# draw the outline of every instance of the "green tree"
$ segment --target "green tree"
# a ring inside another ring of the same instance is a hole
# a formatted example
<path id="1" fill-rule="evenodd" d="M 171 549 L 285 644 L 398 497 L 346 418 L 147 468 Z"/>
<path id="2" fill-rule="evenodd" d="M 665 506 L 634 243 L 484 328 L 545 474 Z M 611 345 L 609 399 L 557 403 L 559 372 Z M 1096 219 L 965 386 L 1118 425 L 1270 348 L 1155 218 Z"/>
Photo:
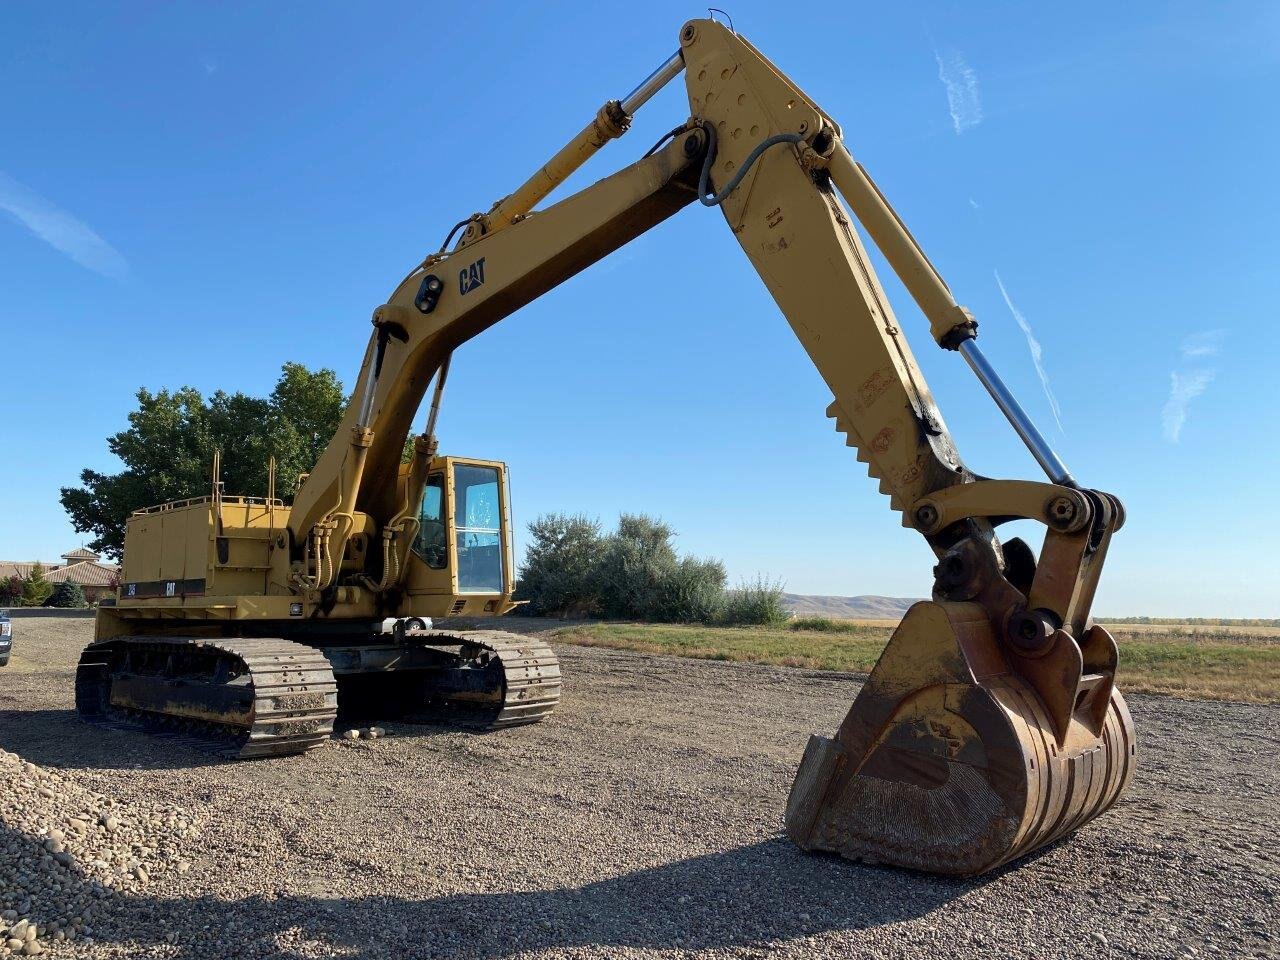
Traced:
<path id="1" fill-rule="evenodd" d="M 342 384 L 331 369 L 312 371 L 299 363 L 285 363 L 270 399 L 272 408 L 282 413 L 300 448 L 299 453 L 307 463 L 301 472 L 309 471 L 339 427 L 346 402 Z"/>
<path id="2" fill-rule="evenodd" d="M 538 616 L 588 615 L 595 612 L 594 575 L 602 550 L 600 523 L 581 515 L 546 514 L 527 525 L 531 537 L 516 587 L 516 599 L 528 601 L 528 613 Z"/>
<path id="3" fill-rule="evenodd" d="M 43 605 L 53 591 L 53 584 L 46 578 L 44 566 L 37 561 L 33 565 L 27 576 L 22 580 L 22 593 L 21 600 L 23 606 L 36 607 Z"/>
<path id="4" fill-rule="evenodd" d="M 88 603 L 80 585 L 70 581 L 63 581 L 56 584 L 44 605 L 48 607 L 61 608 L 73 608 L 86 607 Z"/>
<path id="5" fill-rule="evenodd" d="M 597 588 L 603 615 L 611 619 L 653 620 L 660 607 L 660 593 L 663 582 L 675 569 L 677 562 L 673 544 L 674 530 L 662 520 L 642 515 L 622 514 L 617 531 L 607 538 L 596 576 Z"/>
<path id="6" fill-rule="evenodd" d="M 722 562 L 716 559 L 685 556 L 679 559 L 678 563 L 667 574 L 659 588 L 659 619 L 687 623 L 693 622 L 710 623 L 719 620 L 725 601 L 726 570 Z"/>
<path id="7" fill-rule="evenodd" d="M 342 384 L 332 370 L 312 371 L 297 363 L 285 364 L 272 394 L 265 398 L 218 391 L 207 400 L 192 387 L 154 392 L 139 389 L 137 409 L 129 415 L 129 428 L 108 438 L 108 450 L 122 461 L 125 469 L 112 475 L 86 468 L 81 475 L 81 487 L 63 487 L 60 498 L 77 532 L 92 533 L 90 548 L 116 559 L 122 555 L 126 519 L 137 508 L 208 494 L 214 450 L 221 450 L 222 479 L 229 494 L 266 496 L 269 457 L 277 460 L 277 496 L 288 498 L 297 474 L 310 471 L 340 424 L 345 404 Z"/>

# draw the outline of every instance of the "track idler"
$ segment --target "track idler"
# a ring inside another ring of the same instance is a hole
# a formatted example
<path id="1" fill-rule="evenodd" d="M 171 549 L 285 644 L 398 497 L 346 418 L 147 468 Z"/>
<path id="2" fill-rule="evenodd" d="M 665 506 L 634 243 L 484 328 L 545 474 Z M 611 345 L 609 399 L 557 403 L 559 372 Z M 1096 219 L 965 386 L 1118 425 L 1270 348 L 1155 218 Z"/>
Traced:
<path id="1" fill-rule="evenodd" d="M 1135 733 L 1124 699 L 1114 687 L 1115 643 L 1102 627 L 1091 627 L 1079 644 L 1063 630 L 1052 631 L 1029 657 L 998 640 L 983 606 L 970 602 L 921 602 L 901 622 L 834 739 L 811 737 L 791 790 L 786 813 L 786 833 L 801 849 L 830 851 L 854 860 L 962 876 L 982 873 L 1058 839 L 1108 809 L 1128 785 L 1135 763 Z"/>

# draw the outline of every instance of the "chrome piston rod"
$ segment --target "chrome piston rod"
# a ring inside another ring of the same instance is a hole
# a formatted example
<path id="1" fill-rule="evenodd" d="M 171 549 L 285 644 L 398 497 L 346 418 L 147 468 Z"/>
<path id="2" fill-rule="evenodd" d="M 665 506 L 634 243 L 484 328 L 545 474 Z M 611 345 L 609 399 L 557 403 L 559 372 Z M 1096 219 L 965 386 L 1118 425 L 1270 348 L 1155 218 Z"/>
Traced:
<path id="1" fill-rule="evenodd" d="M 831 177 L 859 220 L 930 321 L 935 340 L 949 347 L 948 336 L 966 315 L 957 305 L 951 292 L 897 215 L 861 165 L 855 161 L 843 143 L 837 141 L 830 159 Z M 1035 426 L 970 336 L 961 342 L 957 348 L 1053 483 L 1074 487 L 1075 482 L 1067 468 Z"/>
<path id="2" fill-rule="evenodd" d="M 959 351 L 1047 475 L 1055 483 L 1063 486 L 1076 487 L 1076 483 L 1066 466 L 1042 435 L 978 347 L 975 339 L 970 338 L 959 343 Z"/>
<path id="3" fill-rule="evenodd" d="M 678 50 L 673 55 L 630 92 L 620 102 L 621 108 L 628 116 L 632 115 L 663 87 L 678 75 L 684 68 L 683 56 Z"/>
<path id="4" fill-rule="evenodd" d="M 667 83 L 684 69 L 683 56 L 677 51 L 619 102 L 609 101 L 585 128 L 571 140 L 517 190 L 499 202 L 481 219 L 483 224 L 472 223 L 464 235 L 464 243 L 485 233 L 505 227 L 524 216 L 608 142 L 624 133 L 632 115 Z"/>

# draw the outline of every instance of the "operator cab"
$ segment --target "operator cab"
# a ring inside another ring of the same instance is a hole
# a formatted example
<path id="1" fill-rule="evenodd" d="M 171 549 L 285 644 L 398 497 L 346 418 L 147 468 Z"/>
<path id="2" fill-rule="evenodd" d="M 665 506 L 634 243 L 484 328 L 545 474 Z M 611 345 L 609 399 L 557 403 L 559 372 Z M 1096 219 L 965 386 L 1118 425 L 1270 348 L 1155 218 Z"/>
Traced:
<path id="1" fill-rule="evenodd" d="M 419 511 L 419 529 L 412 545 L 413 552 L 431 571 L 425 579 L 435 586 L 444 587 L 446 580 L 435 571 L 447 574 L 450 593 L 458 595 L 510 595 L 513 572 L 511 568 L 508 503 L 505 463 L 449 457 L 437 457 L 428 475 Z M 416 592 L 411 581 L 410 592 Z"/>

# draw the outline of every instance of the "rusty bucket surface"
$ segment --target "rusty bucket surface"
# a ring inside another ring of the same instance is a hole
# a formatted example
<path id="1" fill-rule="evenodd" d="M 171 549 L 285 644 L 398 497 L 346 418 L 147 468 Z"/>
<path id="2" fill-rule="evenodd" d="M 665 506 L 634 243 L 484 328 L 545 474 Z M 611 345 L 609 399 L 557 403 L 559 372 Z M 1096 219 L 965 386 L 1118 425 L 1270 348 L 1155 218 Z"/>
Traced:
<path id="1" fill-rule="evenodd" d="M 834 739 L 813 736 L 806 747 L 787 805 L 787 835 L 802 849 L 834 852 L 851 859 L 954 875 L 972 875 L 987 871 L 1065 835 L 1110 808 L 1129 783 L 1136 758 L 1134 730 L 1125 702 L 1114 686 L 1114 642 L 1104 632 L 1091 634 L 1082 660 L 1074 641 L 1063 635 L 1078 665 L 1061 678 L 1070 695 L 1062 707 L 1047 704 L 998 642 L 983 608 L 973 603 L 927 602 L 915 605 L 897 629 Z M 1110 643 L 1109 670 L 1089 671 L 1103 642 Z"/>

